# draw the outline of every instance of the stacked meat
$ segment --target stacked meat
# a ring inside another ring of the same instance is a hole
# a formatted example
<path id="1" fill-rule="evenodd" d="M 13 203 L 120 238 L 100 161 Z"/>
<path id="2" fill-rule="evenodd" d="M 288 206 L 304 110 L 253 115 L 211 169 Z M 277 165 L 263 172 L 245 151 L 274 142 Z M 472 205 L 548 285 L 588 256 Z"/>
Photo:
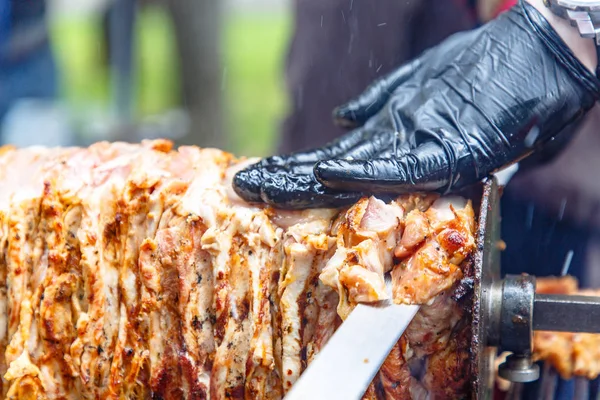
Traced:
<path id="1" fill-rule="evenodd" d="M 173 151 L 170 142 L 158 140 L 135 145 L 120 143 L 99 143 L 87 148 L 45 149 L 0 148 L 0 392 L 3 398 L 49 398 L 281 399 L 357 303 L 384 300 L 384 273 L 392 273 L 394 302 L 424 304 L 364 396 L 371 399 L 462 398 L 469 392 L 469 315 L 457 300 L 473 248 L 474 216 L 470 202 L 415 194 L 387 203 L 371 196 L 346 209 L 286 212 L 242 202 L 229 186 L 234 173 L 253 160 L 240 161 L 219 150 L 182 147 Z"/>

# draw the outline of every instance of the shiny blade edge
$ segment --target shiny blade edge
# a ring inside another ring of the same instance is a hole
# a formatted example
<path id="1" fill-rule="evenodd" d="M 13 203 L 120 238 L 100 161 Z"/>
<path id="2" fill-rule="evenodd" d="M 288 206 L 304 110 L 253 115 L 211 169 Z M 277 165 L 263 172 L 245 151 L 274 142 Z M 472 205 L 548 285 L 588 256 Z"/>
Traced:
<path id="1" fill-rule="evenodd" d="M 359 304 L 355 308 L 341 325 L 293 386 L 285 398 L 287 400 L 314 399 L 360 399 L 391 350 L 400 338 L 420 308 L 418 305 L 396 305 L 376 306 Z"/>

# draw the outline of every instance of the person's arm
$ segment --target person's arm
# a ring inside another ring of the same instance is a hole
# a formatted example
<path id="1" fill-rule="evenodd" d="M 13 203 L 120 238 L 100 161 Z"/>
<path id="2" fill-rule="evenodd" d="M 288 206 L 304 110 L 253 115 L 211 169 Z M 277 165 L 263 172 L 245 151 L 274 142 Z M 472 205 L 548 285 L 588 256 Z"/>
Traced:
<path id="1" fill-rule="evenodd" d="M 582 64 L 592 72 L 595 73 L 597 64 L 597 57 L 593 39 L 585 38 L 581 37 L 577 28 L 571 26 L 569 21 L 563 19 L 552 13 L 550 9 L 545 6 L 543 0 L 525 0 L 538 10 L 546 19 L 572 51 Z"/>

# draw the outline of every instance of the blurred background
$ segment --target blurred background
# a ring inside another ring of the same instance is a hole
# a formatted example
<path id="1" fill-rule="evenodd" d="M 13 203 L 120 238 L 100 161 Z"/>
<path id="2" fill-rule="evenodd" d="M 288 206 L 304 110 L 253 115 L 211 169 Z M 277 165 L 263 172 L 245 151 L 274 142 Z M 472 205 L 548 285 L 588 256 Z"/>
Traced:
<path id="1" fill-rule="evenodd" d="M 117 140 L 138 141 L 144 138 L 168 137 L 180 144 L 193 144 L 223 148 L 239 155 L 262 156 L 275 152 L 276 135 L 286 111 L 287 101 L 283 85 L 283 65 L 292 23 L 290 2 L 282 0 L 0 0 L 0 120 L 2 124 L 2 142 L 21 146 L 33 144 L 54 145 L 86 145 L 97 140 Z"/>

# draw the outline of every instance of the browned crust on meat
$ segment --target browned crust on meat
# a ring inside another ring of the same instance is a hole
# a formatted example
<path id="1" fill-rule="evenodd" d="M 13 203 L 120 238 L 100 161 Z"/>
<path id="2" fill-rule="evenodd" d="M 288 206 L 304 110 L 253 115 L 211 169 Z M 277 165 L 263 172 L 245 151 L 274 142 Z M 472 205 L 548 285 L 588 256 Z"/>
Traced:
<path id="1" fill-rule="evenodd" d="M 430 394 L 437 399 L 454 399 L 467 398 L 470 389 L 471 373 L 469 361 L 470 333 L 470 327 L 466 324 L 461 324 L 458 331 L 450 340 L 448 344 L 445 348 L 429 357 L 423 382 Z"/>
<path id="2" fill-rule="evenodd" d="M 342 301 L 363 301 L 321 281 L 323 269 L 341 244 L 348 247 L 346 266 L 381 275 L 399 261 L 392 256 L 402 236 L 404 210 L 425 213 L 438 196 L 408 195 L 388 204 L 371 196 L 340 213 L 332 210 L 280 213 L 276 210 L 246 204 L 231 196 L 230 179 L 239 161 L 219 150 L 184 147 L 174 151 L 170 141 L 154 140 L 137 145 L 102 142 L 85 149 L 22 150 L 0 147 L 0 182 L 9 186 L 7 195 L 0 193 L 0 315 L 6 317 L 5 332 L 0 332 L 0 393 L 6 398 L 38 398 L 281 399 L 342 323 L 337 305 Z M 371 399 L 407 399 L 422 387 L 408 365 L 415 357 L 427 362 L 426 380 L 429 393 L 452 398 L 465 393 L 458 367 L 463 361 L 464 331 L 454 327 L 464 316 L 455 299 L 441 293 L 462 275 L 459 260 L 432 271 L 451 279 L 422 297 L 439 295 L 438 302 L 423 308 L 411 330 L 427 329 L 444 339 L 405 334 L 392 350 L 363 397 Z M 435 230 L 438 245 L 448 254 L 460 252 L 470 243 L 459 224 Z M 404 259 L 427 245 L 429 239 L 406 241 Z M 340 280 L 350 286 L 363 276 L 365 286 L 377 281 L 372 276 L 355 274 Z"/>
<path id="3" fill-rule="evenodd" d="M 380 372 L 380 379 L 386 399 L 395 400 L 410 400 L 410 386 L 411 372 L 404 358 L 404 354 L 407 344 L 406 339 L 402 338 L 393 348 L 381 367 Z"/>

